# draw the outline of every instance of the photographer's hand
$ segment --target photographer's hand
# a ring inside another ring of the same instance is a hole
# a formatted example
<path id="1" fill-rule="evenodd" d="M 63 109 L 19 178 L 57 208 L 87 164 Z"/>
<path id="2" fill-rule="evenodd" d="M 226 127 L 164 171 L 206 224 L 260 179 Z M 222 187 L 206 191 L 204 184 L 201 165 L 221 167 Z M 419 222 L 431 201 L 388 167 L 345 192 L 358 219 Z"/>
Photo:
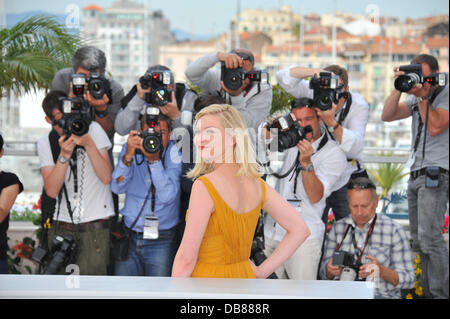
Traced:
<path id="1" fill-rule="evenodd" d="M 338 109 L 338 107 L 337 105 L 333 103 L 331 109 L 325 111 L 318 109 L 320 108 L 315 108 L 320 119 L 322 119 L 322 120 L 327 127 L 333 127 L 337 125 L 338 124 L 336 120 L 335 119 L 335 115 Z"/>
<path id="2" fill-rule="evenodd" d="M 167 116 L 173 121 L 179 118 L 180 117 L 180 113 L 178 107 L 174 91 L 172 91 L 172 101 L 166 104 L 165 106 L 161 107 L 160 108 L 161 113 Z"/>
<path id="3" fill-rule="evenodd" d="M 58 141 L 61 151 L 60 150 L 60 155 L 61 155 L 68 159 L 72 156 L 73 150 L 75 149 L 76 145 L 76 144 L 72 136 L 67 137 L 64 135 L 60 137 Z"/>
<path id="4" fill-rule="evenodd" d="M 306 139 L 302 139 L 297 145 L 297 147 L 300 153 L 299 156 L 299 160 L 302 167 L 306 167 L 307 165 L 311 163 L 311 157 L 314 153 L 314 149 L 311 142 Z"/>
<path id="5" fill-rule="evenodd" d="M 101 111 L 106 111 L 108 102 L 109 102 L 109 99 L 105 93 L 102 98 L 102 99 L 94 99 L 88 89 L 87 89 L 84 95 L 84 99 L 89 102 L 90 105 L 96 109 L 94 110 Z"/>
<path id="6" fill-rule="evenodd" d="M 137 96 L 143 101 L 145 101 L 145 94 L 151 92 L 151 88 L 143 89 L 140 82 L 138 82 L 136 86 L 137 88 Z"/>
<path id="7" fill-rule="evenodd" d="M 332 279 L 335 277 L 339 277 L 341 275 L 342 269 L 341 267 L 337 266 L 332 264 L 333 260 L 333 258 L 331 258 L 326 267 L 326 274 L 327 278 Z"/>
<path id="8" fill-rule="evenodd" d="M 237 55 L 233 53 L 228 53 L 218 52 L 217 54 L 218 60 L 224 62 L 227 69 L 233 69 L 244 66 L 243 65 L 243 61 L 242 58 Z"/>
<path id="9" fill-rule="evenodd" d="M 84 148 L 95 147 L 95 144 L 91 137 L 89 133 L 87 133 L 82 136 L 80 136 L 72 135 L 73 141 L 74 141 L 76 145 L 84 147 Z"/>
<path id="10" fill-rule="evenodd" d="M 98 112 L 105 112 L 105 116 L 101 117 L 100 118 L 97 114 L 95 117 L 95 121 L 98 122 L 105 132 L 108 134 L 114 131 L 114 124 L 112 120 L 109 116 L 107 110 L 107 104 L 109 103 L 109 99 L 105 93 L 102 98 L 103 99 L 98 99 L 98 100 L 92 97 L 92 96 L 88 90 L 86 90 L 84 95 L 84 99 Z"/>
<path id="11" fill-rule="evenodd" d="M 124 158 L 127 162 L 131 161 L 137 149 L 141 150 L 142 140 L 143 139 L 139 136 L 140 132 L 132 130 L 129 134 L 127 141 L 127 145 L 126 152 L 124 156 Z"/>

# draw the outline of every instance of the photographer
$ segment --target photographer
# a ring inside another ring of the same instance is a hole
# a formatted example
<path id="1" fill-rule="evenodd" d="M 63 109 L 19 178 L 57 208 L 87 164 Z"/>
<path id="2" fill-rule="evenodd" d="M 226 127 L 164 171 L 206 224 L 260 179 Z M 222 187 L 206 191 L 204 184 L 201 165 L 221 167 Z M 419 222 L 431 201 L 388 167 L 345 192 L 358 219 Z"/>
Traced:
<path id="1" fill-rule="evenodd" d="M 321 220 L 322 213 L 325 207 L 325 200 L 328 196 L 345 169 L 346 161 L 345 155 L 335 142 L 331 140 L 321 126 L 322 121 L 318 116 L 316 109 L 312 107 L 312 100 L 305 98 L 294 100 L 292 107 L 291 115 L 300 128 L 292 126 L 289 132 L 296 131 L 308 131 L 294 141 L 293 145 L 286 146 L 284 163 L 277 181 L 275 188 L 280 194 L 285 199 L 294 207 L 304 219 L 311 233 L 307 240 L 297 250 L 282 267 L 275 272 L 280 279 L 316 280 L 323 238 L 325 231 L 325 226 Z M 279 244 L 285 233 L 281 226 L 276 223 L 270 216 L 266 215 L 264 222 L 265 255 L 269 256 Z M 278 132 L 278 141 L 284 140 L 283 132 Z M 269 134 L 266 127 L 267 137 L 272 138 Z"/>
<path id="2" fill-rule="evenodd" d="M 325 110 L 319 108 L 318 105 L 313 105 L 318 109 L 318 114 L 327 130 L 331 138 L 337 142 L 340 148 L 345 154 L 347 158 L 347 164 L 345 169 L 339 180 L 336 184 L 336 188 L 326 200 L 326 207 L 323 214 L 322 219 L 326 225 L 330 208 L 333 210 L 336 220 L 343 218 L 349 214 L 346 192 L 346 185 L 352 174 L 358 175 L 367 176 L 362 165 L 362 155 L 366 126 L 368 122 L 369 108 L 368 104 L 360 95 L 349 90 L 349 80 L 347 71 L 343 68 L 337 65 L 330 65 L 323 70 L 311 68 L 306 68 L 298 66 L 292 66 L 277 73 L 277 80 L 284 89 L 296 98 L 303 97 L 314 98 L 314 90 L 309 87 L 311 82 L 304 79 L 318 75 L 322 72 L 332 72 L 333 75 L 339 76 L 339 82 L 341 91 L 338 103 L 333 102 L 330 108 Z"/>
<path id="3" fill-rule="evenodd" d="M 72 103 L 65 93 L 57 91 L 52 91 L 47 94 L 42 103 L 46 121 L 52 125 L 53 131 L 38 140 L 37 145 L 45 191 L 48 196 L 56 199 L 56 207 L 49 235 L 49 243 L 54 243 L 54 239 L 62 238 L 66 239 L 73 238 L 77 249 L 67 251 L 66 262 L 78 265 L 81 275 L 106 275 L 109 258 L 109 239 L 110 217 L 114 215 L 114 209 L 110 186 L 112 169 L 107 151 L 112 147 L 107 135 L 97 122 L 83 118 L 78 118 L 77 111 L 81 108 L 73 106 L 67 110 L 66 106 Z M 75 134 L 75 130 L 81 122 L 87 128 L 86 133 Z M 53 269 L 56 273 L 64 273 L 66 264 L 61 263 Z M 55 265 L 53 259 L 49 264 Z M 49 249 L 55 249 L 51 244 Z"/>
<path id="4" fill-rule="evenodd" d="M 346 280 L 375 280 L 375 298 L 401 299 L 401 289 L 409 289 L 414 286 L 415 276 L 409 242 L 405 232 L 402 227 L 390 218 L 382 214 L 375 214 L 378 203 L 378 197 L 376 193 L 376 187 L 370 179 L 362 177 L 349 180 L 348 189 L 348 198 L 351 215 L 339 221 L 333 226 L 326 239 L 324 254 L 320 270 L 320 279 L 331 280 L 335 279 Z"/>
<path id="5" fill-rule="evenodd" d="M 185 110 L 192 111 L 197 94 L 182 83 L 175 83 L 173 74 L 168 67 L 160 65 L 155 65 L 150 67 L 138 82 L 122 100 L 122 107 L 115 121 L 115 128 L 118 134 L 123 136 L 128 134 L 132 130 L 139 130 L 140 126 L 139 118 L 145 109 L 145 104 L 155 104 L 159 107 L 162 114 L 167 116 L 172 122 L 173 129 L 183 126 L 181 122 L 181 112 Z M 151 76 L 158 73 L 165 74 L 169 74 L 170 78 L 165 85 L 158 80 L 155 81 Z M 166 95 L 162 97 L 161 101 L 152 101 L 152 96 L 159 88 L 163 88 Z"/>
<path id="6" fill-rule="evenodd" d="M 166 116 L 157 112 L 151 115 L 145 113 L 141 121 L 141 131 L 130 131 L 127 142 L 123 147 L 116 167 L 113 173 L 112 189 L 114 193 L 126 193 L 125 205 L 119 213 L 123 214 L 125 226 L 132 231 L 128 259 L 115 262 L 115 275 L 126 276 L 170 276 L 177 247 L 177 226 L 179 222 L 180 187 L 180 177 L 182 166 L 181 155 L 174 141 L 170 141 L 171 127 L 171 120 Z M 159 142 L 153 144 L 162 146 L 154 149 L 149 148 L 150 143 L 145 142 L 149 137 L 153 138 L 158 135 Z M 159 108 L 147 107 L 147 111 Z M 146 132 L 152 134 L 146 136 Z"/>
<path id="7" fill-rule="evenodd" d="M 185 72 L 186 77 L 194 84 L 198 86 L 205 91 L 212 93 L 219 92 L 225 96 L 227 103 L 235 107 L 243 116 L 250 131 L 250 137 L 255 138 L 257 131 L 259 125 L 266 120 L 272 105 L 272 89 L 270 84 L 252 81 L 247 77 L 242 81 L 242 85 L 233 91 L 225 86 L 223 78 L 226 71 L 232 71 L 238 68 L 242 68 L 243 72 L 247 73 L 254 70 L 254 56 L 250 51 L 243 49 L 237 49 L 229 53 L 219 52 L 207 55 L 198 59 L 188 66 Z M 212 68 L 219 62 L 223 63 L 222 69 Z"/>
<path id="8" fill-rule="evenodd" d="M 424 288 L 424 296 L 431 298 L 448 298 L 449 278 L 449 259 L 448 250 L 442 235 L 442 230 L 449 197 L 448 189 L 449 183 L 449 89 L 445 79 L 443 82 L 435 80 L 446 74 L 439 73 L 439 66 L 437 60 L 430 55 L 422 54 L 414 58 L 409 66 L 395 67 L 395 89 L 386 101 L 383 109 L 382 120 L 388 122 L 400 120 L 412 116 L 412 152 L 406 166 L 410 168 L 410 178 L 408 184 L 408 203 L 410 227 L 414 250 L 420 253 L 423 268 Z M 399 101 L 403 92 L 410 94 L 404 101 Z"/>
<path id="9" fill-rule="evenodd" d="M 72 74 L 83 74 L 88 79 L 92 78 L 93 73 L 97 74 L 102 83 L 104 94 L 95 98 L 92 92 L 88 88 L 88 83 L 86 83 L 83 96 L 95 110 L 95 121 L 98 122 L 107 134 L 111 143 L 114 144 L 114 123 L 116 116 L 120 109 L 120 102 L 124 95 L 122 86 L 116 81 L 105 77 L 106 57 L 103 51 L 92 46 L 85 46 L 78 49 L 75 53 L 72 60 L 72 68 L 66 68 L 59 71 L 54 76 L 51 86 L 51 91 L 61 91 L 67 93 L 70 97 L 74 97 L 72 78 Z M 113 164 L 112 149 L 110 150 L 111 164 Z"/>

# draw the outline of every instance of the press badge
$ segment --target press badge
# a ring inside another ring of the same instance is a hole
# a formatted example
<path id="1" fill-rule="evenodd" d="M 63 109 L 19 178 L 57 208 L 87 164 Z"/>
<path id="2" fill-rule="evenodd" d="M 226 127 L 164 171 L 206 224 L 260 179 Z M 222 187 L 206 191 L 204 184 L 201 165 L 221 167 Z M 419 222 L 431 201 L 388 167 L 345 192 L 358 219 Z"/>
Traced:
<path id="1" fill-rule="evenodd" d="M 156 216 L 149 216 L 145 218 L 143 235 L 143 239 L 152 239 L 150 240 L 158 239 L 159 235 L 158 226 L 158 217 Z"/>

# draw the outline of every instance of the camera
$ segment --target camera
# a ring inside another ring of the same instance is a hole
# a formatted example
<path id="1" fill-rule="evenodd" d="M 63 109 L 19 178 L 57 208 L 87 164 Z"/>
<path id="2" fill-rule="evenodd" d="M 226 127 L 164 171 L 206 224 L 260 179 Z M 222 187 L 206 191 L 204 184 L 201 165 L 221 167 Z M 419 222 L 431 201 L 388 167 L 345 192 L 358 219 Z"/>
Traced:
<path id="1" fill-rule="evenodd" d="M 74 237 L 70 235 L 63 236 L 56 236 L 52 242 L 51 250 L 47 250 L 41 247 L 37 248 L 33 253 L 31 260 L 40 264 L 41 266 L 45 264 L 45 265 L 41 273 L 44 274 L 58 274 L 61 268 L 69 264 L 75 257 L 77 250 L 77 246 Z"/>
<path id="2" fill-rule="evenodd" d="M 77 97 L 83 97 L 85 90 L 85 86 L 87 82 L 87 88 L 90 93 L 94 99 L 102 99 L 109 89 L 109 83 L 103 75 L 96 71 L 92 70 L 89 77 L 84 74 L 80 73 L 74 74 L 72 76 L 72 88 L 73 94 Z"/>
<path id="3" fill-rule="evenodd" d="M 422 64 L 410 64 L 410 65 L 399 66 L 399 71 L 403 71 L 405 74 L 400 76 L 395 80 L 394 85 L 397 90 L 401 92 L 408 92 L 418 84 L 428 83 L 432 86 L 443 86 L 447 85 L 448 79 L 447 73 L 433 73 L 428 76 L 423 76 L 422 71 Z"/>
<path id="4" fill-rule="evenodd" d="M 170 71 L 157 71 L 155 72 L 147 73 L 139 79 L 142 89 L 146 89 L 151 88 L 151 92 L 145 94 L 145 101 L 146 103 L 158 106 L 164 106 L 171 101 L 171 96 L 172 90 L 168 89 L 167 85 L 170 85 L 172 81 L 172 75 Z"/>
<path id="5" fill-rule="evenodd" d="M 331 109 L 333 104 L 337 104 L 341 97 L 346 97 L 347 92 L 342 91 L 342 86 L 339 82 L 339 76 L 335 75 L 334 76 L 329 72 L 321 72 L 318 78 L 316 74 L 314 76 L 310 81 L 309 87 L 313 90 L 313 106 L 318 108 L 323 111 Z"/>
<path id="6" fill-rule="evenodd" d="M 155 128 L 158 124 L 158 116 L 160 112 L 158 107 L 146 107 L 146 122 L 148 126 L 148 130 L 146 132 L 142 132 L 138 135 L 143 139 L 143 147 L 146 152 L 151 154 L 156 153 L 161 150 L 163 145 L 162 142 L 162 138 L 161 134 L 156 132 Z"/>
<path id="7" fill-rule="evenodd" d="M 278 136 L 278 151 L 282 152 L 297 145 L 301 140 L 305 139 L 307 134 L 313 132 L 312 128 L 310 125 L 303 127 L 299 126 L 297 122 L 293 120 L 290 114 L 288 114 L 273 121 L 273 123 L 267 126 L 267 130 L 274 128 L 281 130 Z"/>
<path id="8" fill-rule="evenodd" d="M 95 71 L 91 71 L 90 73 L 90 77 L 88 80 L 88 90 L 94 99 L 98 99 L 96 100 L 102 99 L 105 94 L 106 94 L 108 83 L 105 77 L 99 73 Z"/>
<path id="9" fill-rule="evenodd" d="M 345 251 L 336 251 L 333 255 L 333 260 L 332 264 L 343 268 L 340 277 L 340 281 L 353 281 L 358 280 L 358 273 L 360 268 L 362 264 L 356 259 L 354 255 Z"/>
<path id="10" fill-rule="evenodd" d="M 85 92 L 85 86 L 87 82 L 87 80 L 86 75 L 80 73 L 78 74 L 73 74 L 72 77 L 72 88 L 73 94 L 77 97 L 83 97 L 83 96 Z"/>
<path id="11" fill-rule="evenodd" d="M 242 87 L 243 81 L 247 78 L 252 82 L 258 82 L 267 83 L 269 82 L 268 73 L 260 70 L 253 70 L 246 72 L 243 68 L 239 67 L 238 68 L 230 69 L 226 68 L 226 64 L 223 62 L 221 62 L 221 79 L 224 83 L 225 87 L 232 91 L 235 91 Z"/>
<path id="12" fill-rule="evenodd" d="M 95 118 L 94 110 L 84 99 L 80 97 L 74 98 L 61 98 L 63 118 L 59 121 L 59 125 L 63 128 L 64 135 L 70 136 L 72 134 L 78 136 L 82 136 L 88 133 L 90 124 Z"/>

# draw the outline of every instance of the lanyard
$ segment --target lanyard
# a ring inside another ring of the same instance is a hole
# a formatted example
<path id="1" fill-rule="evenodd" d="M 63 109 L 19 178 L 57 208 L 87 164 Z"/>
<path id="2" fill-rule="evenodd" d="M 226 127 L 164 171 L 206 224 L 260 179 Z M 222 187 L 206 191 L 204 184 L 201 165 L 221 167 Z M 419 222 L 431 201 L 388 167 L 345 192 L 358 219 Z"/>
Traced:
<path id="1" fill-rule="evenodd" d="M 376 213 L 374 219 L 372 222 L 369 229 L 368 233 L 367 233 L 365 242 L 364 246 L 362 250 L 357 247 L 357 245 L 355 235 L 355 229 L 352 225 L 348 224 L 347 228 L 344 234 L 344 236 L 339 244 L 336 249 L 336 251 L 339 251 L 347 234 L 351 227 L 352 231 L 352 242 L 355 249 L 356 254 L 358 258 L 357 261 L 360 263 L 366 247 L 373 233 L 377 218 L 377 217 Z"/>

